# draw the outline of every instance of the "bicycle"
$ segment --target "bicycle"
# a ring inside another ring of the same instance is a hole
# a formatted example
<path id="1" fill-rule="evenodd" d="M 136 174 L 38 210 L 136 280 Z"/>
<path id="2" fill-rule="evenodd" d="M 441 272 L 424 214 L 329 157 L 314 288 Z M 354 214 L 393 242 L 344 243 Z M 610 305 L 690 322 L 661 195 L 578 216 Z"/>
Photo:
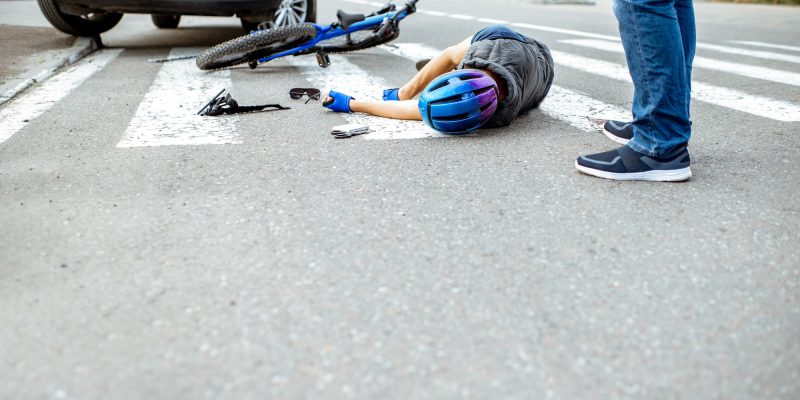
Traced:
<path id="1" fill-rule="evenodd" d="M 290 55 L 296 56 L 316 53 L 318 64 L 324 68 L 330 65 L 329 53 L 341 53 L 369 48 L 392 41 L 399 36 L 399 22 L 416 11 L 416 3 L 420 0 L 410 0 L 400 8 L 390 2 L 379 10 L 368 15 L 347 13 L 339 9 L 337 13 L 338 21 L 324 27 L 313 23 L 304 23 L 272 29 L 252 31 L 250 34 L 221 43 L 202 52 L 196 57 L 196 64 L 202 70 L 212 70 L 247 63 L 252 70 L 259 64 Z"/>

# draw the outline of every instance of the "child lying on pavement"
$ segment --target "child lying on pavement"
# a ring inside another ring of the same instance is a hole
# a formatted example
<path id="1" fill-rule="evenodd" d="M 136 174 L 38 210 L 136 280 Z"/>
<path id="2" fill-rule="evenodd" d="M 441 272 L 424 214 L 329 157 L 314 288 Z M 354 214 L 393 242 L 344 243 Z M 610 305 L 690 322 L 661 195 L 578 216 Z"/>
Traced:
<path id="1" fill-rule="evenodd" d="M 434 128 L 445 133 L 464 133 L 481 127 L 490 128 L 507 126 L 520 114 L 538 106 L 548 92 L 553 80 L 553 61 L 548 48 L 543 44 L 498 24 L 483 29 L 464 41 L 448 48 L 431 60 L 402 88 L 384 90 L 383 101 L 361 101 L 339 92 L 331 90 L 323 103 L 328 108 L 337 112 L 361 112 L 394 119 L 423 120 Z M 412 99 L 421 94 L 419 101 Z"/>

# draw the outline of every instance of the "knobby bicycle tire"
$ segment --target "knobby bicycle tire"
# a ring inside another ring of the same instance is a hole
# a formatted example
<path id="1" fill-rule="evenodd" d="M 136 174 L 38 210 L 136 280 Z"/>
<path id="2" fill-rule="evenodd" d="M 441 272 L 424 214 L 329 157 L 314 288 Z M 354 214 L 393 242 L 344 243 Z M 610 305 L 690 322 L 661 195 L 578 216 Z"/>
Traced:
<path id="1" fill-rule="evenodd" d="M 340 37 L 324 41 L 317 45 L 316 49 L 329 53 L 343 53 L 366 49 L 378 46 L 389 42 L 395 39 L 399 36 L 399 29 L 395 29 L 390 33 L 388 33 L 379 38 L 361 43 L 350 44 L 342 42 L 344 37 Z M 370 31 L 357 31 L 356 34 L 362 33 L 365 34 L 373 35 L 374 33 Z"/>
<path id="2" fill-rule="evenodd" d="M 268 30 L 255 31 L 245 36 L 239 37 L 216 45 L 200 53 L 196 59 L 197 66 L 202 70 L 210 70 L 224 68 L 249 62 L 278 51 L 288 49 L 295 45 L 314 37 L 316 33 L 316 26 L 311 23 L 302 23 Z"/>

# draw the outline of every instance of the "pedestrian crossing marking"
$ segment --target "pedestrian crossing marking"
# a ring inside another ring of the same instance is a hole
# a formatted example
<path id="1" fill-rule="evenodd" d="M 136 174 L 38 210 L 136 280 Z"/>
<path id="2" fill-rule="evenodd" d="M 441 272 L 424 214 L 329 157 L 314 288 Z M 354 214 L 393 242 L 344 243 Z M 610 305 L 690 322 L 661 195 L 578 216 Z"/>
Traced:
<path id="1" fill-rule="evenodd" d="M 800 56 L 799 56 L 763 51 L 738 48 L 704 43 L 697 43 L 697 48 L 715 51 L 725 53 L 745 56 L 770 60 L 781 61 L 793 63 L 800 63 Z"/>
<path id="2" fill-rule="evenodd" d="M 692 97 L 697 100 L 770 119 L 787 122 L 800 121 L 800 105 L 756 95 L 752 95 L 736 90 L 711 85 L 700 82 L 692 81 Z M 552 55 L 556 64 L 600 76 L 620 81 L 631 83 L 631 79 L 627 68 L 622 65 L 563 52 L 552 50 Z"/>
<path id="3" fill-rule="evenodd" d="M 193 59 L 164 63 L 136 112 L 117 147 L 123 148 L 176 145 L 213 145 L 242 143 L 235 129 L 235 117 L 205 117 L 196 115 L 197 110 L 212 96 L 221 90 L 232 86 L 229 69 L 205 73 L 198 70 Z M 176 48 L 171 51 L 170 57 L 175 58 L 197 53 L 203 49 L 191 48 Z"/>
<path id="4" fill-rule="evenodd" d="M 784 50 L 791 51 L 800 52 L 800 46 L 794 46 L 775 44 L 756 41 L 746 41 L 734 40 L 732 41 L 727 41 L 730 43 L 734 43 L 758 47 L 763 47 Z"/>
<path id="5" fill-rule="evenodd" d="M 432 16 L 441 17 L 447 16 L 447 14 L 443 12 L 435 11 L 423 10 L 419 10 L 420 13 Z"/>
<path id="6" fill-rule="evenodd" d="M 505 25 L 509 24 L 509 22 L 505 20 L 490 18 L 478 18 L 477 21 L 480 22 L 492 25 L 500 24 L 501 25 Z"/>
<path id="7" fill-rule="evenodd" d="M 122 50 L 113 49 L 104 50 L 89 57 L 38 85 L 6 103 L 0 109 L 0 143 L 4 142 L 25 127 L 31 121 L 43 114 L 85 81 L 118 57 Z"/>
<path id="8" fill-rule="evenodd" d="M 751 78 L 765 80 L 795 86 L 800 86 L 800 74 L 791 72 L 756 66 L 730 62 L 696 56 L 693 63 L 693 67 L 698 68 L 709 69 Z M 567 44 L 624 54 L 624 50 L 620 42 L 613 42 L 601 40 L 587 39 L 569 39 L 559 41 Z"/>
<path id="9" fill-rule="evenodd" d="M 450 14 L 449 17 L 453 19 L 468 20 L 473 20 L 477 18 L 472 16 L 460 14 Z"/>

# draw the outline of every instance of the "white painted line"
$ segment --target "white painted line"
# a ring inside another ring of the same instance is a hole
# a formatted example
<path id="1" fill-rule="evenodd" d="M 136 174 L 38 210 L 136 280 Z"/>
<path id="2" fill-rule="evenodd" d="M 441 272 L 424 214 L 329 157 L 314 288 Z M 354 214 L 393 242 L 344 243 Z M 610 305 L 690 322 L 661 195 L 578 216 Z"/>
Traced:
<path id="1" fill-rule="evenodd" d="M 616 106 L 602 102 L 577 92 L 554 85 L 539 108 L 547 115 L 586 132 L 596 132 L 602 130 L 605 120 L 631 121 L 632 117 L 631 112 Z"/>
<path id="2" fill-rule="evenodd" d="M 789 122 L 800 121 L 800 105 L 789 102 L 748 94 L 740 91 L 709 85 L 701 82 L 693 81 L 692 86 L 692 97 L 697 100 L 766 118 L 774 120 Z M 552 55 L 556 64 L 574 69 L 624 82 L 632 82 L 627 68 L 621 65 L 604 61 L 551 50 Z"/>
<path id="3" fill-rule="evenodd" d="M 490 24 L 495 25 L 493 24 L 508 25 L 509 21 L 499 19 L 487 18 L 478 18 L 477 21 L 484 23 Z"/>
<path id="4" fill-rule="evenodd" d="M 628 120 L 632 119 L 630 111 L 626 111 L 619 107 L 596 100 L 579 93 L 554 85 L 539 108 L 544 114 L 568 124 L 580 130 L 588 132 L 596 132 L 602 129 L 603 122 L 608 119 L 619 120 Z M 395 55 L 414 61 L 426 58 L 432 58 L 438 54 L 439 50 L 422 44 L 414 43 L 395 43 L 391 45 L 380 46 L 380 48 Z"/>
<path id="5" fill-rule="evenodd" d="M 416 43 L 390 43 L 392 44 L 378 46 L 381 49 L 399 57 L 405 58 L 414 62 L 423 59 L 431 59 L 438 55 L 441 51 L 437 49 L 424 44 Z"/>
<path id="6" fill-rule="evenodd" d="M 800 74 L 798 73 L 785 71 L 769 68 L 729 62 L 701 57 L 695 57 L 694 64 L 695 67 L 719 71 L 746 77 L 796 86 L 800 86 Z"/>
<path id="7" fill-rule="evenodd" d="M 525 23 L 511 23 L 511 26 L 519 28 L 534 30 L 568 34 L 570 35 L 577 36 L 588 37 L 597 39 L 612 40 L 619 41 L 620 37 L 592 33 L 546 26 L 529 24 Z"/>
<path id="8" fill-rule="evenodd" d="M 40 116 L 94 74 L 101 70 L 120 54 L 122 50 L 104 50 L 90 57 L 61 73 L 55 75 L 38 86 L 32 88 L 5 104 L 0 110 L 0 143 L 4 142 L 27 125 L 32 120 Z"/>
<path id="9" fill-rule="evenodd" d="M 800 56 L 789 55 L 771 52 L 751 50 L 704 43 L 697 43 L 697 47 L 700 48 L 724 53 L 740 55 L 764 59 L 796 63 L 800 63 Z"/>
<path id="10" fill-rule="evenodd" d="M 627 68 L 619 64 L 604 61 L 566 53 L 551 49 L 551 54 L 556 64 L 601 76 L 620 81 L 631 82 L 630 74 Z"/>
<path id="11" fill-rule="evenodd" d="M 432 16 L 443 17 L 447 16 L 447 14 L 443 12 L 433 11 L 423 10 L 419 10 L 419 12 L 424 14 Z"/>
<path id="12" fill-rule="evenodd" d="M 754 41 L 738 41 L 735 40 L 727 42 L 759 47 L 771 48 L 783 50 L 800 52 L 800 47 L 796 46 L 782 45 L 762 42 Z"/>
<path id="13" fill-rule="evenodd" d="M 330 89 L 337 90 L 361 100 L 378 100 L 383 89 L 395 86 L 349 62 L 345 56 L 339 55 L 331 55 L 331 65 L 327 68 L 320 68 L 314 57 L 288 57 L 284 59 L 299 69 L 304 76 L 313 86 L 321 88 L 325 96 Z M 341 114 L 350 123 L 357 123 L 367 125 L 371 128 L 372 132 L 361 136 L 365 139 L 414 139 L 434 137 L 453 137 L 438 133 L 420 121 L 399 120 L 377 117 L 361 113 Z M 332 112 L 325 109 L 318 112 Z"/>
<path id="14" fill-rule="evenodd" d="M 368 1 L 363 1 L 362 4 L 364 4 L 377 7 L 381 7 L 385 6 L 385 3 Z M 342 0 L 345 1 L 354 2 L 358 2 L 358 0 Z"/>
<path id="15" fill-rule="evenodd" d="M 225 70 L 206 73 L 198 70 L 193 59 L 164 63 L 117 146 L 121 148 L 180 145 L 236 144 L 241 142 L 235 130 L 234 116 L 206 117 L 196 115 L 197 111 L 214 95 L 223 89 L 231 89 L 230 70 Z M 171 50 L 170 57 L 180 57 L 196 53 L 202 50 L 198 48 L 178 48 Z"/>
<path id="16" fill-rule="evenodd" d="M 789 85 L 800 86 L 800 74 L 796 73 L 768 68 L 724 61 L 697 56 L 695 56 L 693 67 L 714 70 L 761 80 L 765 80 Z M 589 39 L 571 39 L 559 41 L 568 44 L 624 54 L 624 50 L 620 42 L 613 42 L 601 40 Z"/>
<path id="17" fill-rule="evenodd" d="M 374 2 L 370 1 L 360 0 L 340 0 L 342 1 L 356 4 L 369 5 L 373 6 L 382 7 L 386 4 L 384 3 Z"/>
<path id="18" fill-rule="evenodd" d="M 464 20 L 473 20 L 477 18 L 472 16 L 460 14 L 452 14 L 448 16 L 451 17 L 449 18 Z"/>

